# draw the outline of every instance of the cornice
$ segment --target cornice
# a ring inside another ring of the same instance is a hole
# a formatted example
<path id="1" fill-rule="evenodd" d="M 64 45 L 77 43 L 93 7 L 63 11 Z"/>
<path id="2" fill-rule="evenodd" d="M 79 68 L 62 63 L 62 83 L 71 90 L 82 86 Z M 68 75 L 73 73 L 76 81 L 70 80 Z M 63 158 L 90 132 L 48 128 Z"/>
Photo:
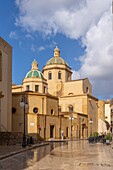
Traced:
<path id="1" fill-rule="evenodd" d="M 31 91 L 25 91 L 21 92 L 12 92 L 13 97 L 14 96 L 24 95 L 31 96 L 29 95 L 36 96 L 41 96 L 48 97 L 54 99 L 58 99 L 58 97 L 56 96 L 54 96 L 48 93 L 38 93 Z"/>

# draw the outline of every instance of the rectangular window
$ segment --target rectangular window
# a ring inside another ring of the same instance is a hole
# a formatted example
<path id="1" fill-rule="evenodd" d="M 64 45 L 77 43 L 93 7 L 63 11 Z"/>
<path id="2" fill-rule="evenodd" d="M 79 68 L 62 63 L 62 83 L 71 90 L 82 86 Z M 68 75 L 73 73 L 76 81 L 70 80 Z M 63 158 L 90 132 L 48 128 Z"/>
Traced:
<path id="1" fill-rule="evenodd" d="M 39 85 L 35 85 L 35 92 L 38 92 L 39 90 Z"/>
<path id="2" fill-rule="evenodd" d="M 61 79 L 61 72 L 58 72 L 58 79 Z"/>
<path id="3" fill-rule="evenodd" d="M 52 74 L 53 73 L 49 72 L 48 77 L 49 80 L 52 79 Z"/>
<path id="4" fill-rule="evenodd" d="M 44 85 L 44 93 L 46 93 L 46 87 Z"/>
<path id="5" fill-rule="evenodd" d="M 28 84 L 26 87 L 26 91 L 29 91 L 30 90 L 30 86 Z"/>

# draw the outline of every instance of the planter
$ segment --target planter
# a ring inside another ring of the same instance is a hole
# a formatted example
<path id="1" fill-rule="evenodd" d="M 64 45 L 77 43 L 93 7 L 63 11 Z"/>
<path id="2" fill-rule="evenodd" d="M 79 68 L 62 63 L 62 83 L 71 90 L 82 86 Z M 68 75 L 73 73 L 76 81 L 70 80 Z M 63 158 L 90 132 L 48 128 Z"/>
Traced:
<path id="1" fill-rule="evenodd" d="M 112 137 L 110 133 L 107 133 L 105 137 L 106 141 L 106 144 L 110 144 L 110 142 L 112 139 Z"/>
<path id="2" fill-rule="evenodd" d="M 106 139 L 106 144 L 109 145 L 110 144 L 110 140 L 108 139 Z"/>

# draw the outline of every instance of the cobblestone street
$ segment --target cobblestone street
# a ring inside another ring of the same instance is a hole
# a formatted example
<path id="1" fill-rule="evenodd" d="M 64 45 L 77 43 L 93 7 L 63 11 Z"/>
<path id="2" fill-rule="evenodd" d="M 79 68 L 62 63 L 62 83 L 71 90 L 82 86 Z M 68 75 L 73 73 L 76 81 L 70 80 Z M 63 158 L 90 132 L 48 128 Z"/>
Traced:
<path id="1" fill-rule="evenodd" d="M 111 148 L 111 145 L 104 145 L 99 143 L 97 144 L 90 144 L 86 141 L 74 141 L 72 142 L 68 142 L 68 145 L 62 146 L 56 148 L 48 155 L 35 164 L 34 166 L 27 168 L 27 170 L 68 170 L 96 170 L 94 169 L 103 170 L 113 170 L 113 156 Z"/>
<path id="2" fill-rule="evenodd" d="M 8 157 L 4 159 L 0 160 L 0 170 L 19 170 L 23 169 L 30 170 L 73 170 L 96 170 L 94 169 L 103 170 L 113 170 L 113 154 L 112 145 L 108 145 L 100 143 L 89 144 L 88 141 L 84 140 L 79 140 L 81 141 L 68 141 L 65 145 L 62 141 L 57 143 L 57 147 L 55 147 L 54 143 L 50 145 L 43 146 L 29 150 L 27 150 L 24 152 Z"/>

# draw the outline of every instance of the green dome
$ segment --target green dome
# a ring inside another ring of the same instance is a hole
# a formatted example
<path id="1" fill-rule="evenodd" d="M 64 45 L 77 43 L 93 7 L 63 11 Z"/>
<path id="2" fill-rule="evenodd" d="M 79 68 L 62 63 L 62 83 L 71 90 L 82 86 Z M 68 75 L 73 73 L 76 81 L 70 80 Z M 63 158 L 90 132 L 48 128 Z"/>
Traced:
<path id="1" fill-rule="evenodd" d="M 47 63 L 46 65 L 59 64 L 63 65 L 67 65 L 68 66 L 67 62 L 66 62 L 60 57 L 52 57 Z"/>
<path id="2" fill-rule="evenodd" d="M 30 78 L 34 77 L 39 78 L 37 77 L 44 79 L 44 77 L 42 73 L 38 70 L 32 70 L 27 73 L 25 78 Z"/>
<path id="3" fill-rule="evenodd" d="M 58 64 L 63 65 L 67 65 L 68 67 L 68 65 L 60 56 L 60 51 L 58 47 L 56 45 L 56 48 L 54 50 L 54 57 L 53 57 L 48 61 L 46 65 Z"/>
<path id="4" fill-rule="evenodd" d="M 27 73 L 25 78 L 34 78 L 32 77 L 37 78 L 45 79 L 44 78 L 44 77 L 42 73 L 40 73 L 42 72 L 38 70 L 38 64 L 36 60 L 34 58 L 34 61 L 32 63 L 32 69 Z"/>

